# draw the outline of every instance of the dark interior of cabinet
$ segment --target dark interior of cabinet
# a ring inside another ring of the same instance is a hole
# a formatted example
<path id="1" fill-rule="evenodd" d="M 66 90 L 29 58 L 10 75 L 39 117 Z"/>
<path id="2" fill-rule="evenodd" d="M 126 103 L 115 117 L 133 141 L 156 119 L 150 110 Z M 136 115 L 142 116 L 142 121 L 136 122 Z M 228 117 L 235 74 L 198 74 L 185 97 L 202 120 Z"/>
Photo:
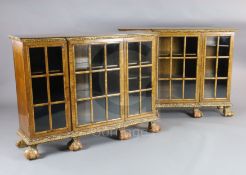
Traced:
<path id="1" fill-rule="evenodd" d="M 104 68 L 104 45 L 102 44 L 98 44 L 100 45 L 92 45 L 91 48 L 91 59 L 92 69 L 100 69 Z"/>
<path id="2" fill-rule="evenodd" d="M 169 78 L 170 76 L 170 59 L 159 59 L 158 68 L 158 74 L 159 78 Z"/>
<path id="3" fill-rule="evenodd" d="M 169 57 L 171 54 L 171 37 L 160 37 L 159 40 L 159 57 Z"/>
<path id="4" fill-rule="evenodd" d="M 134 65 L 138 65 L 139 63 L 139 42 L 130 42 L 132 43 L 128 43 L 128 64 L 129 66 Z"/>
<path id="5" fill-rule="evenodd" d="M 107 47 L 107 68 L 114 68 L 119 67 L 119 58 L 120 54 L 119 56 L 120 51 L 119 44 L 108 44 Z"/>
<path id="6" fill-rule="evenodd" d="M 30 65 L 32 76 L 43 75 L 41 76 L 47 75 L 44 77 L 32 77 L 32 88 L 33 104 L 35 105 L 39 104 L 40 106 L 34 106 L 34 112 L 35 132 L 39 132 L 46 131 L 52 129 L 58 129 L 66 127 L 66 113 L 65 102 L 64 79 L 63 75 L 58 75 L 54 73 L 63 73 L 63 64 L 62 47 L 47 47 L 47 62 L 45 56 L 45 47 L 31 48 L 29 49 Z M 46 104 L 49 102 L 55 102 L 59 101 L 61 102 L 58 104 L 53 104 L 52 103 L 50 107 Z M 52 127 L 50 124 L 50 116 L 52 120 Z M 45 70 L 47 66 L 48 72 Z"/>
<path id="7" fill-rule="evenodd" d="M 198 46 L 198 37 L 186 37 L 186 54 L 187 58 L 189 56 L 197 56 Z"/>
<path id="8" fill-rule="evenodd" d="M 142 55 L 141 60 L 141 64 L 149 64 L 151 63 L 152 53 L 152 42 L 141 42 L 141 57 Z"/>
<path id="9" fill-rule="evenodd" d="M 75 45 L 74 49 L 75 55 L 75 70 L 78 71 L 89 70 L 89 49 L 88 45 Z"/>
<path id="10" fill-rule="evenodd" d="M 172 56 L 175 57 L 183 57 L 184 55 L 184 37 L 173 37 L 172 53 Z"/>

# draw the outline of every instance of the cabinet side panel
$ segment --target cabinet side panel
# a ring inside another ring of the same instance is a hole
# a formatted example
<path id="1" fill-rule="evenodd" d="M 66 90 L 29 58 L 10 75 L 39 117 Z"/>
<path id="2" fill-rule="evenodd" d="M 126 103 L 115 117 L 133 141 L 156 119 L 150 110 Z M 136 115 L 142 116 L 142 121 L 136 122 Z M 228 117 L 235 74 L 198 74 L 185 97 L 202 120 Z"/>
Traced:
<path id="1" fill-rule="evenodd" d="M 28 105 L 26 96 L 26 92 L 25 73 L 24 63 L 23 52 L 23 43 L 19 41 L 12 41 L 13 53 L 14 61 L 15 73 L 16 85 L 17 101 L 18 105 L 19 125 L 19 130 L 24 134 L 27 136 L 30 136 L 29 127 L 29 120 Z"/>

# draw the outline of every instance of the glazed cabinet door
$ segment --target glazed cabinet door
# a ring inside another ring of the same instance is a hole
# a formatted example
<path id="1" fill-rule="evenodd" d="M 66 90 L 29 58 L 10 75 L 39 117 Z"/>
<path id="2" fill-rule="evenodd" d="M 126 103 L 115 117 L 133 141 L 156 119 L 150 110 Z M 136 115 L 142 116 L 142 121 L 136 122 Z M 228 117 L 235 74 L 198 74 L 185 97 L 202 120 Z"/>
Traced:
<path id="1" fill-rule="evenodd" d="M 197 102 L 199 98 L 198 85 L 199 84 L 198 75 L 199 74 L 198 70 L 200 59 L 199 45 L 200 41 L 200 35 L 169 35 L 165 36 L 161 36 L 159 37 L 158 76 L 158 104 L 164 104 L 188 102 Z"/>
<path id="2" fill-rule="evenodd" d="M 35 136 L 39 136 L 52 134 L 65 132 L 70 130 L 70 111 L 69 86 L 68 71 L 66 43 L 65 41 L 45 41 L 36 42 L 34 46 L 31 42 L 31 44 L 27 44 L 26 49 L 29 77 L 30 75 L 30 100 L 32 104 L 30 108 L 32 119 L 31 117 L 33 133 Z"/>
<path id="3" fill-rule="evenodd" d="M 227 34 L 219 33 L 217 34 L 210 34 L 205 36 L 205 49 L 203 65 L 204 69 L 203 74 L 203 91 L 201 101 L 228 101 L 230 98 L 231 71 L 233 46 L 234 36 L 231 34 Z"/>
<path id="4" fill-rule="evenodd" d="M 108 39 L 85 39 L 78 41 L 71 41 L 69 45 L 70 55 L 69 57 L 70 61 L 71 88 L 72 104 L 73 125 L 76 130 L 90 129 L 95 126 L 103 126 L 112 123 L 116 123 L 122 121 L 124 117 L 123 114 L 124 101 L 123 90 L 124 87 L 123 76 L 123 44 L 121 39 L 116 40 Z"/>
<path id="5" fill-rule="evenodd" d="M 140 38 L 130 39 L 126 41 L 126 54 L 127 58 L 126 67 L 126 81 L 127 85 L 126 98 L 126 113 L 128 118 L 135 117 L 141 117 L 146 114 L 146 115 L 155 113 L 156 81 L 156 43 L 155 36 L 151 38 Z"/>

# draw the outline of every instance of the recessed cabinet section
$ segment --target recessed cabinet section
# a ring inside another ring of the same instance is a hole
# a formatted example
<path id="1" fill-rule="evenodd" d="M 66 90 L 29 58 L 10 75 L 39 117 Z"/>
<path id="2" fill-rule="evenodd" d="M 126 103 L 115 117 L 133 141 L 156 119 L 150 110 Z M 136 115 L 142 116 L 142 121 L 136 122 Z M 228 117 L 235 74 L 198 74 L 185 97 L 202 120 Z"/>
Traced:
<path id="1" fill-rule="evenodd" d="M 213 36 L 207 36 L 206 39 L 206 47 L 205 68 L 204 89 L 203 98 L 209 100 L 213 100 L 211 99 L 217 100 L 228 99 L 228 81 L 230 81 L 231 75 L 229 71 L 230 61 L 231 60 L 230 53 L 231 40 L 231 36 L 225 36 L 221 35 L 217 36 Z M 213 47 L 213 54 L 211 54 L 211 47 Z"/>
<path id="2" fill-rule="evenodd" d="M 159 37 L 159 46 L 158 69 L 158 99 L 163 101 L 175 101 L 179 100 L 184 101 L 189 100 L 198 101 L 198 96 L 196 90 L 197 82 L 198 50 L 198 44 L 199 36 L 191 36 L 185 35 L 176 37 L 178 36 L 164 36 Z"/>
<path id="3" fill-rule="evenodd" d="M 201 117 L 202 113 L 198 108 L 204 106 L 217 107 L 226 116 L 232 116 L 233 114 L 230 109 L 231 104 L 230 97 L 233 49 L 235 31 L 232 29 L 201 29 L 177 28 L 173 29 L 159 28 L 139 28 L 135 29 L 119 29 L 122 31 L 146 31 L 158 34 L 158 57 L 157 62 L 158 66 L 157 89 L 157 108 L 182 107 L 193 107 L 194 117 Z M 140 45 L 135 44 L 135 50 L 141 49 Z"/>

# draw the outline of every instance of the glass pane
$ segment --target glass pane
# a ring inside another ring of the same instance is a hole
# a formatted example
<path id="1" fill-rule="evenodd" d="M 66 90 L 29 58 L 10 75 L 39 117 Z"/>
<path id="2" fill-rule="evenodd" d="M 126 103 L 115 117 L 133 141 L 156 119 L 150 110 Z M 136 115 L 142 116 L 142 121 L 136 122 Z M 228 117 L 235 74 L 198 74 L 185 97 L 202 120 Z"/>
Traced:
<path id="1" fill-rule="evenodd" d="M 112 96 L 114 97 L 109 97 L 108 100 L 108 116 L 109 120 L 114 119 L 120 118 L 120 96 Z"/>
<path id="2" fill-rule="evenodd" d="M 94 72 L 96 73 L 92 73 L 92 90 L 93 96 L 97 96 L 104 95 L 105 93 L 105 72 Z"/>
<path id="3" fill-rule="evenodd" d="M 104 45 L 92 45 L 91 48 L 91 55 L 92 69 L 100 69 L 104 68 Z"/>
<path id="4" fill-rule="evenodd" d="M 218 62 L 218 75 L 216 76 L 221 77 L 227 77 L 228 75 L 228 64 L 229 60 L 227 59 L 219 59 Z"/>
<path id="5" fill-rule="evenodd" d="M 219 56 L 229 56 L 230 47 L 228 46 L 220 46 L 219 49 Z"/>
<path id="6" fill-rule="evenodd" d="M 198 37 L 187 37 L 186 40 L 186 55 L 187 57 L 192 56 L 197 56 L 198 41 Z"/>
<path id="7" fill-rule="evenodd" d="M 175 78 L 179 78 L 183 77 L 183 59 L 175 59 L 173 60 L 172 61 L 172 77 Z"/>
<path id="8" fill-rule="evenodd" d="M 152 42 L 141 42 L 141 53 L 142 57 L 141 60 L 141 64 L 151 64 L 152 52 Z"/>
<path id="9" fill-rule="evenodd" d="M 195 59 L 186 59 L 185 62 L 185 77 L 188 78 L 196 78 L 196 74 L 197 60 Z"/>
<path id="10" fill-rule="evenodd" d="M 170 76 L 170 59 L 159 59 L 158 72 L 159 70 L 159 78 L 169 78 Z"/>
<path id="11" fill-rule="evenodd" d="M 184 55 L 184 37 L 173 37 L 173 41 L 172 52 L 173 57 L 183 57 Z"/>
<path id="12" fill-rule="evenodd" d="M 50 77 L 50 89 L 51 101 L 60 101 L 64 100 L 64 89 L 63 76 L 53 76 L 55 77 Z"/>
<path id="13" fill-rule="evenodd" d="M 45 77 L 43 78 L 32 78 L 32 86 L 33 102 L 34 104 L 43 103 L 44 103 L 48 102 L 47 91 L 47 82 Z"/>
<path id="14" fill-rule="evenodd" d="M 207 37 L 206 46 L 207 44 L 206 51 L 206 55 L 209 56 L 216 56 L 217 54 L 217 37 Z"/>
<path id="15" fill-rule="evenodd" d="M 139 43 L 137 42 L 131 42 L 133 43 L 128 43 L 128 65 L 138 65 L 139 63 Z"/>
<path id="16" fill-rule="evenodd" d="M 75 67 L 76 71 L 83 70 L 89 70 L 89 62 L 88 45 L 75 45 L 74 49 L 75 55 Z"/>
<path id="17" fill-rule="evenodd" d="M 108 94 L 119 93 L 120 91 L 120 80 L 119 71 L 108 71 L 107 73 L 107 77 L 108 81 L 107 79 L 108 90 Z"/>
<path id="18" fill-rule="evenodd" d="M 43 131 L 50 130 L 49 121 L 49 117 L 48 106 L 42 106 L 40 107 L 34 107 L 34 112 L 35 128 L 35 132 L 39 132 Z"/>
<path id="19" fill-rule="evenodd" d="M 217 41 L 218 37 L 212 36 L 208 37 L 207 38 L 206 45 L 209 46 L 217 46 Z"/>
<path id="20" fill-rule="evenodd" d="M 119 48 L 119 44 L 108 44 L 107 47 L 107 68 L 114 68 L 119 67 L 119 56 L 120 58 L 119 52 L 120 54 Z"/>
<path id="21" fill-rule="evenodd" d="M 77 99 L 86 98 L 86 97 L 90 97 L 90 74 L 77 74 L 76 77 L 76 87 Z"/>
<path id="22" fill-rule="evenodd" d="M 159 56 L 162 57 L 168 57 L 170 56 L 171 48 L 171 38 L 169 37 L 160 37 L 159 40 Z"/>
<path id="23" fill-rule="evenodd" d="M 48 61 L 49 69 L 49 73 L 56 73 L 63 72 L 62 55 L 62 47 L 48 47 Z"/>
<path id="24" fill-rule="evenodd" d="M 135 68 L 133 69 L 129 69 L 129 89 L 130 91 L 134 90 L 138 90 L 139 88 L 139 68 Z"/>
<path id="25" fill-rule="evenodd" d="M 185 83 L 185 87 L 184 98 L 187 99 L 195 99 L 196 87 L 196 81 L 194 80 L 186 80 Z"/>
<path id="26" fill-rule="evenodd" d="M 170 81 L 168 80 L 161 80 L 160 82 L 159 80 L 158 89 L 158 98 L 161 99 L 169 99 L 169 93 L 170 85 Z"/>
<path id="27" fill-rule="evenodd" d="M 137 93 L 133 93 L 129 94 L 129 113 L 130 115 L 139 114 L 140 110 L 140 96 L 138 91 Z"/>
<path id="28" fill-rule="evenodd" d="M 216 59 L 206 59 L 206 66 L 205 73 L 206 77 L 215 77 L 216 69 Z"/>
<path id="29" fill-rule="evenodd" d="M 227 96 L 227 80 L 217 80 L 217 90 L 216 94 L 217 98 L 226 98 Z"/>
<path id="30" fill-rule="evenodd" d="M 106 111 L 105 98 L 99 98 L 101 99 L 97 99 L 93 100 L 93 112 L 94 120 L 95 122 L 104 121 L 106 120 Z"/>
<path id="31" fill-rule="evenodd" d="M 145 91 L 140 95 L 142 95 L 141 99 L 142 103 L 141 101 L 142 105 L 141 103 L 142 106 L 141 113 L 147 112 L 151 112 L 152 110 L 152 91 Z"/>
<path id="32" fill-rule="evenodd" d="M 41 48 L 30 48 L 29 51 L 30 58 L 31 74 L 34 75 L 41 74 L 45 74 L 46 70 L 45 65 L 45 52 L 43 47 L 39 47 Z"/>
<path id="33" fill-rule="evenodd" d="M 65 108 L 65 104 L 56 104 L 51 106 L 52 116 L 52 125 L 53 129 L 64 128 L 66 127 L 66 121 Z"/>
<path id="34" fill-rule="evenodd" d="M 214 98 L 215 96 L 214 95 L 215 81 L 216 80 L 205 80 L 204 95 L 205 98 Z"/>
<path id="35" fill-rule="evenodd" d="M 220 36 L 220 42 L 219 40 L 220 44 L 221 45 L 225 45 L 229 46 L 230 44 L 230 36 Z"/>
<path id="36" fill-rule="evenodd" d="M 173 80 L 172 83 L 172 99 L 178 99 L 182 98 L 182 80 Z"/>
<path id="37" fill-rule="evenodd" d="M 151 67 L 145 67 L 140 71 L 142 71 L 142 75 L 141 79 L 142 77 L 141 84 L 141 89 L 145 89 L 150 88 L 152 87 L 151 83 L 152 85 L 151 80 L 152 80 L 151 77 Z"/>
<path id="38" fill-rule="evenodd" d="M 81 125 L 86 124 L 91 122 L 90 115 L 90 100 L 86 101 L 78 101 L 77 104 L 77 113 L 78 125 Z"/>

